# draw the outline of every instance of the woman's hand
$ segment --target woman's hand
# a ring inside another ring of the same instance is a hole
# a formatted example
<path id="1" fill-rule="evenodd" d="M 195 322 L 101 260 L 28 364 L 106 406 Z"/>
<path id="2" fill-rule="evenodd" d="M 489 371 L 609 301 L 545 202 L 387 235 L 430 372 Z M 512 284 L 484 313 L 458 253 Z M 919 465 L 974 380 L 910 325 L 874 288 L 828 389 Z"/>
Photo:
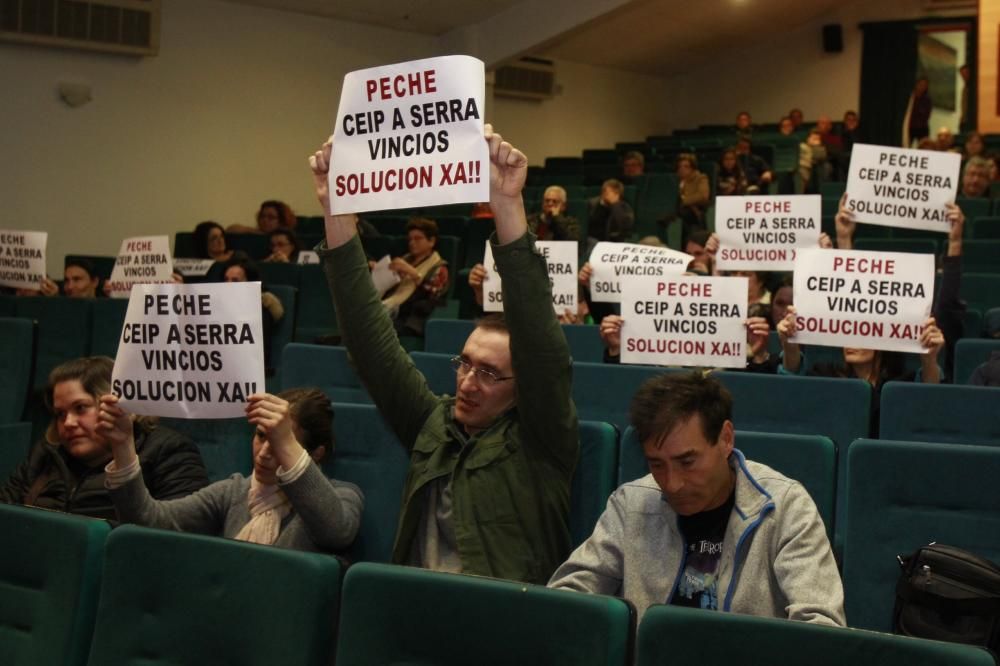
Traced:
<path id="1" fill-rule="evenodd" d="M 294 422 L 290 413 L 290 404 L 281 398 L 268 393 L 258 393 L 250 396 L 246 410 L 248 421 L 264 434 L 279 465 L 286 469 L 291 468 L 299 459 L 303 450 L 294 433 Z"/>
<path id="2" fill-rule="evenodd" d="M 126 412 L 119 404 L 119 397 L 113 394 L 101 395 L 99 409 L 97 430 L 104 439 L 110 444 L 116 468 L 121 469 L 131 465 L 136 458 L 132 416 Z"/>
<path id="3" fill-rule="evenodd" d="M 603 318 L 599 327 L 600 336 L 610 356 L 615 357 L 620 355 L 621 337 L 621 329 L 624 322 L 621 316 L 611 314 Z"/>

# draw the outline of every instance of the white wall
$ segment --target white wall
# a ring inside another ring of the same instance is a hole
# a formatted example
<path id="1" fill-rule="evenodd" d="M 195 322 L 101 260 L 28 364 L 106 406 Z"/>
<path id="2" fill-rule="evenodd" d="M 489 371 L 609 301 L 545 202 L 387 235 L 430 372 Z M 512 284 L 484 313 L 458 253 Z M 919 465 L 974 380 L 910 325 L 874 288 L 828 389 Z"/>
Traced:
<path id="1" fill-rule="evenodd" d="M 648 135 L 668 132 L 666 117 L 671 98 L 665 81 L 659 78 L 558 60 L 555 64 L 558 93 L 551 99 L 539 102 L 493 96 L 493 109 L 486 114 L 501 132 L 507 134 L 527 155 L 531 164 L 543 164 L 545 156 L 578 156 L 583 148 L 612 148 L 615 142 L 644 140 Z"/>
<path id="2" fill-rule="evenodd" d="M 285 199 L 301 215 L 320 212 L 311 189 L 306 157 L 332 130 L 343 74 L 355 69 L 437 54 L 435 38 L 207 0 L 173 0 L 164 3 L 160 56 L 140 59 L 0 44 L 0 89 L 5 90 L 0 137 L 0 199 L 4 213 L 0 227 L 49 231 L 48 269 L 51 275 L 61 277 L 63 256 L 68 253 L 115 255 L 122 237 L 189 230 L 202 219 L 253 224 L 258 203 L 265 198 Z M 93 86 L 93 102 L 72 110 L 57 99 L 56 86 L 61 81 L 85 82 Z"/>

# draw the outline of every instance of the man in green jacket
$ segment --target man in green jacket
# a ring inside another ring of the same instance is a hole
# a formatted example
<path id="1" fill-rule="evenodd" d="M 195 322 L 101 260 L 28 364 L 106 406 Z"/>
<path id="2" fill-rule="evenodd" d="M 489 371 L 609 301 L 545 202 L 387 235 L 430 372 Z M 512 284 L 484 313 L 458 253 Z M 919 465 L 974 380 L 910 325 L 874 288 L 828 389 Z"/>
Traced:
<path id="1" fill-rule="evenodd" d="M 494 258 L 503 280 L 505 318 L 487 317 L 477 325 L 454 362 L 457 371 L 456 396 L 435 396 L 398 341 L 373 287 L 353 215 L 331 216 L 327 178 L 332 151 L 329 141 L 310 158 L 317 193 L 326 215 L 326 248 L 320 250 L 344 342 L 365 385 L 382 414 L 411 455 L 393 553 L 395 563 L 544 584 L 571 549 L 568 525 L 571 480 L 579 452 L 578 422 L 571 396 L 571 362 L 567 342 L 555 316 L 544 259 L 534 250 L 534 237 L 528 233 L 522 195 L 528 159 L 486 125 L 485 136 L 490 151 L 490 203 L 497 229 L 491 240 Z"/>

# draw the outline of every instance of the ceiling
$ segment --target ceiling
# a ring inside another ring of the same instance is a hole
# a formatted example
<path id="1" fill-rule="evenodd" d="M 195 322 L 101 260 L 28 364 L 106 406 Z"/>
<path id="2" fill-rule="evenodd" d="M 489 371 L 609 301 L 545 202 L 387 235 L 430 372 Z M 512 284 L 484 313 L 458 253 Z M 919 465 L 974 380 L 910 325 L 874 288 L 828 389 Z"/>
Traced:
<path id="1" fill-rule="evenodd" d="M 844 4 L 843 0 L 635 0 L 597 19 L 552 37 L 526 54 L 663 76 L 680 72 L 729 48 L 743 49 L 776 38 L 807 23 Z M 536 3 L 528 0 L 229 0 L 238 3 L 368 24 L 405 31 L 437 36 L 481 22 L 518 5 L 523 5 L 527 14 Z"/>

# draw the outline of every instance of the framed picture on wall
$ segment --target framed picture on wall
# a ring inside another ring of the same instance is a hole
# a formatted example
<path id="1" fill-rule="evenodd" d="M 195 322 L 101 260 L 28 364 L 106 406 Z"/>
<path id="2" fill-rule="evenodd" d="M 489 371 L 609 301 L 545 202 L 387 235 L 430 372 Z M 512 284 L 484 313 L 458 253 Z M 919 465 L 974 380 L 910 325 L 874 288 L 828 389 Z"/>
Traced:
<path id="1" fill-rule="evenodd" d="M 941 41 L 925 33 L 921 33 L 918 38 L 918 70 L 927 77 L 933 107 L 949 111 L 956 111 L 956 92 L 957 54 L 955 49 Z"/>

